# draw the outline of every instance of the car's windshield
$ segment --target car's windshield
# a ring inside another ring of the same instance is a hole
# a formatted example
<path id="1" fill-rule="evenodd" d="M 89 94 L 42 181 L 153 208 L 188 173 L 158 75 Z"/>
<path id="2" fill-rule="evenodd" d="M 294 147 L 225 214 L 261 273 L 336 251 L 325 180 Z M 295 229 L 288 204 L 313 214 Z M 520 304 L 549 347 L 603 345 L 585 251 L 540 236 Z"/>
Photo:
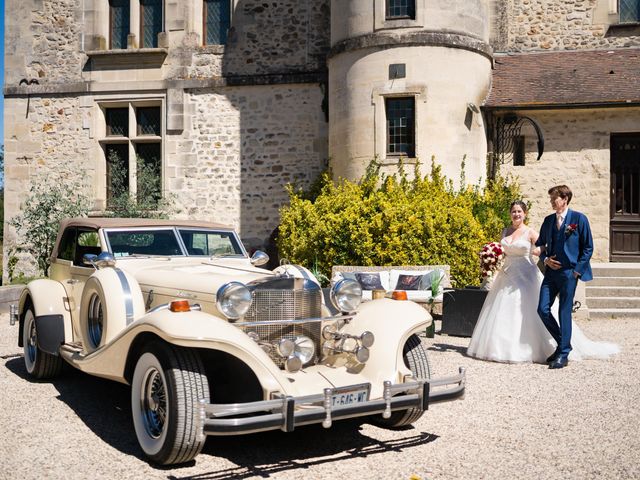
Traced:
<path id="1" fill-rule="evenodd" d="M 233 232 L 225 232 L 196 229 L 179 229 L 180 235 L 189 255 L 216 256 L 244 256 L 243 252 Z"/>
<path id="2" fill-rule="evenodd" d="M 160 255 L 164 256 L 183 255 L 182 251 L 173 229 L 156 229 L 152 230 L 141 230 L 111 231 L 106 234 L 110 245 L 112 254 L 116 257 L 124 257 L 134 255 Z"/>
<path id="3" fill-rule="evenodd" d="M 116 257 L 125 257 L 139 255 L 179 256 L 185 254 L 174 228 L 159 228 L 157 229 L 134 229 L 106 231 L 106 235 L 112 254 Z M 191 228 L 179 228 L 180 239 L 186 248 L 187 256 L 244 256 L 242 248 L 233 232 Z"/>

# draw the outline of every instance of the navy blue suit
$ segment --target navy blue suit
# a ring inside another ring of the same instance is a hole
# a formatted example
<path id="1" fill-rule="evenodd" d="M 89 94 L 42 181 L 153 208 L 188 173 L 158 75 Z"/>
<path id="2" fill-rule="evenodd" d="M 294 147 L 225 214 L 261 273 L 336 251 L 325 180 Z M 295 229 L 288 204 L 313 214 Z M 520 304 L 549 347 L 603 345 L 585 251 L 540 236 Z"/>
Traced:
<path id="1" fill-rule="evenodd" d="M 548 257 L 555 256 L 555 260 L 561 262 L 561 267 L 558 271 L 547 267 L 541 287 L 538 308 L 538 312 L 545 326 L 558 344 L 557 350 L 560 358 L 566 359 L 571 351 L 572 309 L 577 281 L 572 272 L 576 272 L 581 280 L 588 281 L 592 279 L 590 261 L 593 251 L 593 241 L 588 219 L 584 214 L 569 209 L 559 230 L 556 225 L 556 213 L 552 214 L 546 217 L 541 227 L 539 237 L 535 245 L 545 247 L 539 258 L 543 261 Z M 559 297 L 559 325 L 551 312 L 551 306 L 557 297 Z"/>

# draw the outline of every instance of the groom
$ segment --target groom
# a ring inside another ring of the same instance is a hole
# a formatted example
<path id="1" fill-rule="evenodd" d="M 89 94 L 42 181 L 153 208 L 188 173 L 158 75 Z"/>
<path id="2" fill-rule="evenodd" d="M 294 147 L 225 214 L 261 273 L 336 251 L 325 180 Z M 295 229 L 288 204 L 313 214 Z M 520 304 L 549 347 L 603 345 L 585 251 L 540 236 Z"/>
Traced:
<path id="1" fill-rule="evenodd" d="M 541 227 L 536 246 L 543 247 L 540 257 L 546 267 L 539 298 L 538 313 L 544 324 L 557 343 L 557 349 L 547 360 L 551 369 L 564 368 L 568 363 L 568 356 L 571 349 L 572 319 L 572 306 L 578 279 L 588 281 L 592 279 L 590 260 L 593 250 L 593 241 L 588 219 L 584 214 L 569 209 L 568 205 L 572 198 L 572 192 L 565 184 L 548 189 L 552 208 L 557 212 L 546 217 Z M 556 298 L 559 297 L 559 326 L 551 311 L 551 306 Z"/>

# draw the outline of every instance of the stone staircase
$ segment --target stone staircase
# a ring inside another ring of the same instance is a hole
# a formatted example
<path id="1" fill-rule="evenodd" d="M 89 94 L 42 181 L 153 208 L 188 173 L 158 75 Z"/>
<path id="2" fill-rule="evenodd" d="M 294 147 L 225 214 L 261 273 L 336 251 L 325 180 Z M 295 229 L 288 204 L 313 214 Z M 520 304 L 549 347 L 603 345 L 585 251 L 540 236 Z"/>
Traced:
<path id="1" fill-rule="evenodd" d="M 594 279 L 586 284 L 585 296 L 590 318 L 640 318 L 640 263 L 592 263 Z"/>

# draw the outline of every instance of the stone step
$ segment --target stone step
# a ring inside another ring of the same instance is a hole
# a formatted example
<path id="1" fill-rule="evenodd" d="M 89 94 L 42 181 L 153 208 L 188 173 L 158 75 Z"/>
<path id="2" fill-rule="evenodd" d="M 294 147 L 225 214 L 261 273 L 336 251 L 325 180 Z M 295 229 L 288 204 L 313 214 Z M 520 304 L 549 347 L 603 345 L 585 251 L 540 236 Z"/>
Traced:
<path id="1" fill-rule="evenodd" d="M 600 264 L 592 265 L 593 277 L 636 277 L 640 276 L 640 264 L 623 264 L 609 263 L 607 264 Z"/>
<path id="2" fill-rule="evenodd" d="M 636 297 L 589 297 L 587 300 L 587 304 L 590 310 L 595 309 L 640 309 L 640 298 Z"/>
<path id="3" fill-rule="evenodd" d="M 640 319 L 640 308 L 622 309 L 615 309 L 608 308 L 604 309 L 589 309 L 589 318 L 594 319 L 618 319 L 629 318 Z"/>
<path id="4" fill-rule="evenodd" d="M 594 297 L 636 297 L 640 298 L 640 286 L 619 286 L 621 285 L 613 286 L 592 286 L 590 281 L 585 289 L 587 299 Z"/>
<path id="5" fill-rule="evenodd" d="M 594 277 L 593 280 L 587 283 L 587 288 L 592 287 L 609 286 L 640 287 L 640 276 L 632 277 L 622 277 L 612 276 L 610 277 Z"/>

